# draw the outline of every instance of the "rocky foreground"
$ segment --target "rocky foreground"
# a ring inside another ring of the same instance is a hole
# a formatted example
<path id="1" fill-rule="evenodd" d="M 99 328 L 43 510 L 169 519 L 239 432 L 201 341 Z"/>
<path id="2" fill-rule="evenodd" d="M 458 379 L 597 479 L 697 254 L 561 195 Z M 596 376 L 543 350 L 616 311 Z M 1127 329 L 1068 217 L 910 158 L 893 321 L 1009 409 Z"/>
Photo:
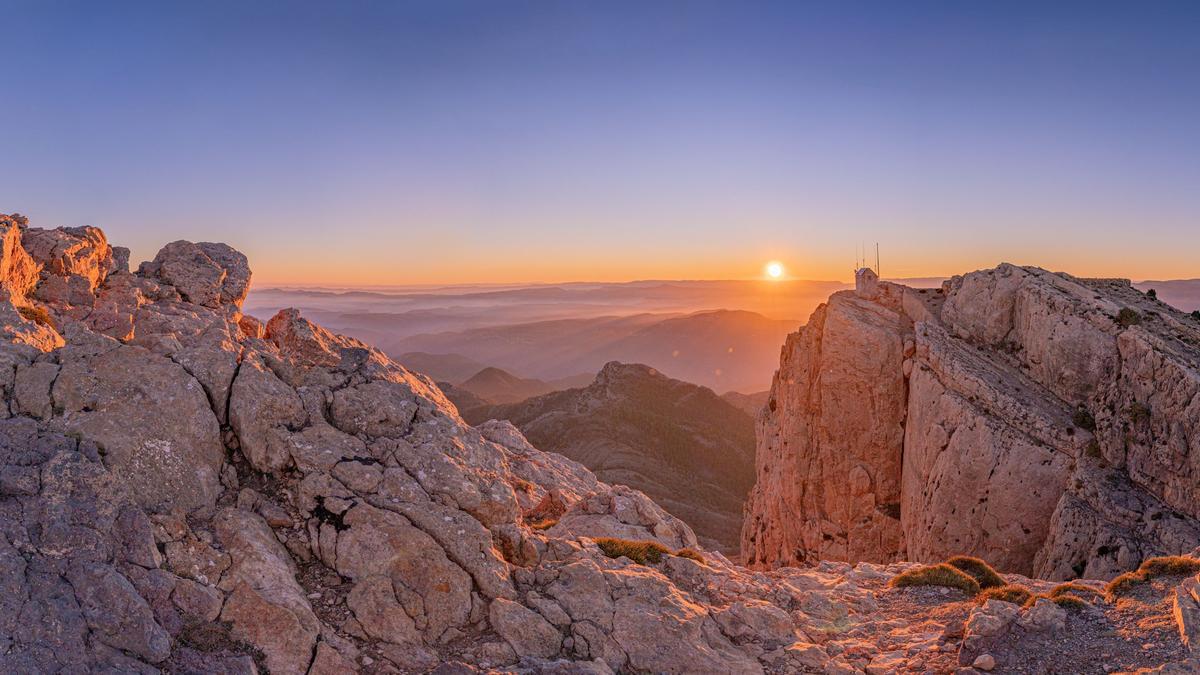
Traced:
<path id="1" fill-rule="evenodd" d="M 483 671 L 535 673 L 810 673 L 974 672 L 1106 672 L 1161 666 L 1188 673 L 1200 592 L 1189 576 L 1158 578 L 1121 597 L 1098 597 L 1069 609 L 1043 599 L 1025 608 L 945 586 L 891 587 L 913 564 L 825 563 L 805 569 L 747 570 L 698 547 L 691 529 L 635 490 L 603 484 L 577 462 L 535 449 L 508 423 L 468 426 L 433 384 L 357 341 L 336 336 L 285 309 L 265 324 L 240 312 L 251 276 L 245 256 L 222 244 L 174 242 L 135 271 L 96 228 L 35 229 L 18 216 L 1 219 L 0 390 L 0 673 L 459 673 Z M 1009 576 L 1039 593 L 1049 584 Z"/>

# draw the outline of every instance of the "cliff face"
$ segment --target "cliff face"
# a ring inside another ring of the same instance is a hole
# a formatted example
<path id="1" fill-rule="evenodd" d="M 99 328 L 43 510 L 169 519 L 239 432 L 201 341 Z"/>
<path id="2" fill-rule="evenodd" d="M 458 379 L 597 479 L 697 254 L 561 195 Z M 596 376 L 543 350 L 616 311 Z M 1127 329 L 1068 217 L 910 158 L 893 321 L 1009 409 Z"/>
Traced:
<path id="1" fill-rule="evenodd" d="M 1081 279 L 1008 264 L 954 278 L 939 289 L 915 289 L 876 280 L 868 270 L 855 290 L 834 294 L 785 345 L 768 404 L 758 421 L 757 482 L 748 505 L 741 547 L 750 565 L 767 568 L 831 557 L 853 561 L 936 560 L 960 553 L 980 556 L 1003 569 L 1052 578 L 1110 577 L 1152 555 L 1190 551 L 1200 540 L 1200 502 L 1196 498 L 1200 444 L 1200 322 L 1134 290 L 1126 281 Z"/>
<path id="2" fill-rule="evenodd" d="M 478 408 L 462 413 L 468 421 L 480 422 L 495 418 L 512 422 L 537 447 L 562 454 L 588 467 L 602 480 L 640 489 L 670 512 L 691 525 L 706 548 L 737 553 L 744 501 L 754 479 L 754 431 L 752 419 L 707 389 L 667 377 L 646 365 L 612 362 L 604 366 L 590 386 L 542 395 L 519 403 Z"/>

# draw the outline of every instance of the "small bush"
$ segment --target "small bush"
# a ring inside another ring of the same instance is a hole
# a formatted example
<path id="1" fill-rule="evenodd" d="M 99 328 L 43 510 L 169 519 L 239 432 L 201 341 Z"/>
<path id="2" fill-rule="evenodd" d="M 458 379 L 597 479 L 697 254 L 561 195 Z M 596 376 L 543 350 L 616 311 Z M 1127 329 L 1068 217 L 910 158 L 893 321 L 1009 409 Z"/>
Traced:
<path id="1" fill-rule="evenodd" d="M 1155 289 L 1152 288 L 1147 290 L 1146 294 L 1149 298 L 1153 299 L 1157 299 L 1157 293 Z"/>
<path id="2" fill-rule="evenodd" d="M 670 550 L 655 541 L 637 541 L 613 538 L 597 538 L 593 540 L 604 554 L 611 558 L 626 557 L 641 565 L 661 563 L 664 555 L 670 555 Z"/>
<path id="3" fill-rule="evenodd" d="M 1132 326 L 1142 324 L 1142 317 L 1137 311 L 1130 308 L 1124 308 L 1120 310 L 1116 319 L 1117 323 L 1126 328 Z"/>
<path id="4" fill-rule="evenodd" d="M 25 319 L 51 328 L 56 330 L 56 327 L 48 311 L 43 307 L 29 305 L 31 306 L 21 306 L 17 308 L 19 314 Z"/>
<path id="5" fill-rule="evenodd" d="M 1191 317 L 1195 320 L 1200 321 L 1200 310 L 1196 310 L 1191 313 Z"/>
<path id="6" fill-rule="evenodd" d="M 1151 416 L 1151 409 L 1147 406 L 1139 402 L 1134 402 L 1128 409 L 1129 419 L 1136 424 L 1142 424 L 1148 421 Z"/>
<path id="7" fill-rule="evenodd" d="M 1200 572 L 1200 560 L 1185 556 L 1165 556 L 1145 560 L 1139 567 L 1137 571 L 1124 573 L 1110 581 L 1106 588 L 1107 594 L 1111 597 L 1117 597 L 1126 594 L 1138 585 L 1159 577 L 1191 575 Z"/>
<path id="8" fill-rule="evenodd" d="M 685 548 L 677 551 L 673 554 L 676 556 L 690 559 L 702 564 L 706 564 L 705 558 L 698 552 L 690 548 Z"/>
<path id="9" fill-rule="evenodd" d="M 981 589 L 1001 587 L 1006 585 L 1006 581 L 989 565 L 981 559 L 968 556 L 956 556 L 947 560 L 946 563 L 968 574 L 977 582 Z"/>
<path id="10" fill-rule="evenodd" d="M 1146 560 L 1139 566 L 1139 571 L 1151 578 L 1174 575 L 1191 575 L 1200 572 L 1200 560 L 1185 556 L 1164 556 Z"/>
<path id="11" fill-rule="evenodd" d="M 1084 599 L 1074 595 L 1067 594 L 1048 598 L 1060 607 L 1069 611 L 1081 611 L 1089 607 L 1091 604 Z"/>
<path id="12" fill-rule="evenodd" d="M 558 524 L 559 520 L 558 518 L 544 518 L 529 524 L 529 527 L 535 530 L 542 531 L 549 529 Z"/>
<path id="13" fill-rule="evenodd" d="M 1096 431 L 1096 423 L 1093 415 L 1086 408 L 1080 407 L 1073 413 L 1072 420 L 1074 425 L 1087 431 L 1092 432 Z"/>
<path id="14" fill-rule="evenodd" d="M 1067 582 L 1059 585 L 1052 589 L 1048 595 L 1052 598 L 1055 598 L 1067 595 L 1072 595 L 1083 598 L 1097 598 L 1102 597 L 1103 593 L 1098 589 L 1076 583 Z"/>
<path id="15" fill-rule="evenodd" d="M 956 588 L 971 596 L 977 595 L 980 590 L 979 583 L 971 576 L 955 567 L 945 563 L 912 569 L 894 577 L 888 584 L 893 587 L 938 586 Z"/>
<path id="16" fill-rule="evenodd" d="M 1011 603 L 1019 605 L 1024 605 L 1029 599 L 1033 597 L 1033 593 L 1027 588 L 1023 586 L 1014 584 L 998 587 L 994 587 L 983 591 L 977 598 L 981 604 L 990 599 Z"/>

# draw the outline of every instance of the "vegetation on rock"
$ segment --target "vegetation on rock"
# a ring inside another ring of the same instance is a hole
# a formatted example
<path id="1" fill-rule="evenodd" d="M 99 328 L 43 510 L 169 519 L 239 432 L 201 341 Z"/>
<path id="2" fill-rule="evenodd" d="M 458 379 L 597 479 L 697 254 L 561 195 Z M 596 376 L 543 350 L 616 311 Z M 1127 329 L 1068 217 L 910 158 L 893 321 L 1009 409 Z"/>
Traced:
<path id="1" fill-rule="evenodd" d="M 983 591 L 976 599 L 982 604 L 991 599 L 1020 605 L 1023 605 L 1031 599 L 1034 595 L 1027 587 L 1017 584 L 1010 584 L 1005 586 L 989 588 Z"/>
<path id="2" fill-rule="evenodd" d="M 969 556 L 954 556 L 946 561 L 947 564 L 968 574 L 979 584 L 980 589 L 986 589 L 1005 586 L 1006 582 L 996 571 L 982 559 Z"/>
<path id="3" fill-rule="evenodd" d="M 1142 322 L 1142 318 L 1140 313 L 1130 308 L 1122 308 L 1118 314 L 1116 319 L 1118 324 L 1126 328 L 1143 323 Z"/>
<path id="4" fill-rule="evenodd" d="M 980 591 L 979 583 L 970 575 L 957 568 L 945 563 L 915 568 L 899 574 L 891 580 L 890 585 L 897 588 L 919 586 L 939 586 L 958 589 L 970 596 L 976 596 Z"/>
<path id="5" fill-rule="evenodd" d="M 1184 556 L 1165 556 L 1145 560 L 1136 571 L 1123 574 L 1110 581 L 1106 588 L 1107 594 L 1111 597 L 1117 597 L 1127 594 L 1139 585 L 1160 577 L 1192 575 L 1200 572 L 1200 559 Z"/>

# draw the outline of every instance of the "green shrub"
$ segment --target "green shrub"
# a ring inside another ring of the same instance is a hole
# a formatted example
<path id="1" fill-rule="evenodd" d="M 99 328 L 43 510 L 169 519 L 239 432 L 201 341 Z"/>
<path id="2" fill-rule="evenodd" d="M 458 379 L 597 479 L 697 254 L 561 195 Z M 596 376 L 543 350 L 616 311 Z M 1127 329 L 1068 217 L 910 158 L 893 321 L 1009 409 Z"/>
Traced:
<path id="1" fill-rule="evenodd" d="M 611 558 L 626 557 L 641 565 L 661 563 L 664 555 L 670 555 L 670 550 L 655 541 L 637 541 L 613 538 L 595 538 L 594 541 L 604 554 Z"/>
<path id="2" fill-rule="evenodd" d="M 1129 328 L 1128 327 L 1141 324 L 1142 320 L 1141 316 L 1137 311 L 1130 308 L 1122 308 L 1118 314 L 1116 321 L 1123 327 Z"/>
<path id="3" fill-rule="evenodd" d="M 1107 594 L 1111 597 L 1117 597 L 1126 594 L 1138 585 L 1159 577 L 1191 575 L 1200 572 L 1200 560 L 1185 556 L 1164 556 L 1145 560 L 1139 567 L 1137 571 L 1124 573 L 1110 581 L 1106 588 Z"/>
<path id="4" fill-rule="evenodd" d="M 977 595 L 980 590 L 978 582 L 968 574 L 946 563 L 941 563 L 934 565 L 911 569 L 895 577 L 888 584 L 893 587 L 938 586 L 956 588 L 971 596 Z"/>
<path id="5" fill-rule="evenodd" d="M 977 599 L 981 604 L 990 599 L 1011 603 L 1019 605 L 1024 605 L 1029 599 L 1033 597 L 1033 593 L 1027 588 L 1023 586 L 1014 584 L 990 588 L 980 594 Z"/>
<path id="6" fill-rule="evenodd" d="M 985 589 L 1005 586 L 1006 582 L 991 566 L 981 559 L 968 556 L 956 556 L 946 560 L 947 564 L 968 574 L 976 581 L 981 589 Z"/>
<path id="7" fill-rule="evenodd" d="M 30 305 L 17 307 L 18 313 L 25 319 L 51 328 L 57 330 L 53 320 L 48 311 L 43 307 Z"/>
<path id="8" fill-rule="evenodd" d="M 1151 416 L 1151 409 L 1147 406 L 1139 402 L 1134 402 L 1128 409 L 1129 419 L 1136 424 L 1142 424 L 1148 421 Z"/>
<path id="9" fill-rule="evenodd" d="M 1096 431 L 1096 425 L 1094 417 L 1089 411 L 1081 406 L 1073 413 L 1072 420 L 1074 425 L 1087 431 L 1092 432 Z"/>

